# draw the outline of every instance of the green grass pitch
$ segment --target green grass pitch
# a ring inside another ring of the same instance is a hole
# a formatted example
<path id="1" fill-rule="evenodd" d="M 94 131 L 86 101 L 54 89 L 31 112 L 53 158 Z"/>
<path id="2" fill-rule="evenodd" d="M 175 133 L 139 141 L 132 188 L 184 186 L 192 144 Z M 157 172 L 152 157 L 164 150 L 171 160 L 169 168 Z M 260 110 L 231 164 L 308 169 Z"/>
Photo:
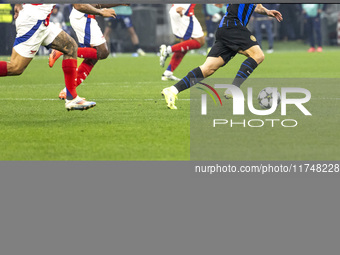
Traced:
<path id="1" fill-rule="evenodd" d="M 165 82 L 160 80 L 163 69 L 159 65 L 159 58 L 152 53 L 144 57 L 134 58 L 129 55 L 120 55 L 99 61 L 88 78 L 78 89 L 79 95 L 97 103 L 95 108 L 84 111 L 65 111 L 64 102 L 58 99 L 58 93 L 64 87 L 61 61 L 58 61 L 54 68 L 50 70 L 46 57 L 38 57 L 34 59 L 22 76 L 0 78 L 0 160 L 174 160 L 182 161 L 190 160 L 190 92 L 186 91 L 180 94 L 177 103 L 178 111 L 168 110 L 160 94 L 163 88 L 174 84 L 174 82 Z M 320 118 L 314 117 L 299 135 L 298 143 L 291 145 L 306 152 L 299 154 L 290 153 L 287 146 L 277 146 L 275 153 L 266 157 L 265 152 L 257 150 L 258 141 L 246 140 L 248 153 L 244 154 L 245 158 L 231 155 L 230 160 L 322 160 L 337 160 L 339 153 L 339 109 L 340 87 L 318 86 L 311 88 L 305 83 L 305 88 L 312 90 L 312 98 L 318 98 L 311 103 L 311 112 L 317 116 L 325 116 L 320 124 Z M 303 50 L 292 50 L 286 45 L 284 49 L 279 49 L 273 54 L 267 55 L 265 60 L 252 75 L 253 78 L 340 78 L 339 64 L 340 50 L 336 48 L 326 48 L 323 53 L 308 54 Z M 205 57 L 197 54 L 188 54 L 174 74 L 179 77 L 183 77 L 190 70 L 204 62 Z M 245 57 L 237 56 L 228 65 L 216 72 L 213 78 L 233 78 Z M 279 132 L 274 130 L 268 133 L 267 138 L 278 144 L 282 141 L 294 141 L 290 132 Z M 241 133 L 228 146 L 239 146 L 236 141 L 243 141 L 248 134 Z M 1 60 L 8 59 L 2 56 Z"/>

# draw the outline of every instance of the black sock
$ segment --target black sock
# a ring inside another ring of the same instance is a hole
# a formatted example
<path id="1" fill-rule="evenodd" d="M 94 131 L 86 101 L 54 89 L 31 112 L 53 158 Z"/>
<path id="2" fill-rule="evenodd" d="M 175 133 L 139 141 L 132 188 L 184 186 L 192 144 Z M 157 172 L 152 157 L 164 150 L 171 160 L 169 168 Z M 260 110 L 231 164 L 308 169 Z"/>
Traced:
<path id="1" fill-rule="evenodd" d="M 135 46 L 134 44 L 135 50 L 136 52 L 140 47 L 139 43 L 138 45 L 137 43 Z"/>
<path id="2" fill-rule="evenodd" d="M 174 85 L 177 89 L 180 92 L 193 86 L 199 82 L 204 79 L 203 73 L 199 67 L 197 67 L 188 73 L 184 78 Z"/>
<path id="3" fill-rule="evenodd" d="M 258 65 L 256 61 L 252 58 L 250 57 L 243 62 L 232 84 L 238 86 L 236 87 L 240 87 L 242 84 L 249 76 L 255 69 Z"/>

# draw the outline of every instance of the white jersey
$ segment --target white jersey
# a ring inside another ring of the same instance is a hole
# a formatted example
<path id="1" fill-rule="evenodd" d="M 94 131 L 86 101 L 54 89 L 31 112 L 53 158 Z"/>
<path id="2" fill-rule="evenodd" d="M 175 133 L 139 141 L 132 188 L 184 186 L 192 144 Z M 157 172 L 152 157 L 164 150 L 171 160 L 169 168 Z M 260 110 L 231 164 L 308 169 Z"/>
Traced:
<path id="1" fill-rule="evenodd" d="M 204 36 L 204 33 L 200 24 L 194 14 L 194 9 L 196 4 L 174 4 L 171 8 L 169 12 L 170 16 L 171 25 L 173 33 L 176 37 L 181 38 L 185 40 L 189 40 L 191 38 L 199 38 Z M 183 10 L 182 15 L 178 14 L 176 10 L 179 6 L 180 7 L 184 8 L 184 12 Z"/>
<path id="2" fill-rule="evenodd" d="M 33 58 L 39 49 L 41 45 L 48 47 L 54 40 L 62 30 L 53 23 L 50 23 L 49 20 L 50 14 L 54 6 L 53 4 L 23 4 L 23 10 L 20 11 L 18 17 L 15 22 L 16 22 L 16 29 L 17 35 L 14 44 L 14 50 L 20 55 L 26 58 Z"/>
<path id="3" fill-rule="evenodd" d="M 184 8 L 184 10 L 182 14 L 188 16 L 193 16 L 194 14 L 194 9 L 196 5 L 197 4 L 173 4 L 172 8 L 176 10 L 179 6 L 180 7 Z"/>
<path id="4" fill-rule="evenodd" d="M 77 36 L 80 48 L 81 47 L 94 47 L 106 43 L 106 41 L 100 28 L 95 18 L 95 15 L 83 14 L 85 13 L 80 12 L 74 8 L 73 8 L 70 15 L 70 21 L 71 25 Z"/>
<path id="5" fill-rule="evenodd" d="M 22 12 L 29 16 L 33 17 L 38 20 L 45 20 L 51 13 L 55 5 L 56 4 L 23 4 L 23 10 L 20 11 L 20 13 Z"/>
<path id="6" fill-rule="evenodd" d="M 73 7 L 71 13 L 70 12 L 70 17 L 77 19 L 79 19 L 84 16 L 86 15 L 84 13 L 79 11 Z"/>

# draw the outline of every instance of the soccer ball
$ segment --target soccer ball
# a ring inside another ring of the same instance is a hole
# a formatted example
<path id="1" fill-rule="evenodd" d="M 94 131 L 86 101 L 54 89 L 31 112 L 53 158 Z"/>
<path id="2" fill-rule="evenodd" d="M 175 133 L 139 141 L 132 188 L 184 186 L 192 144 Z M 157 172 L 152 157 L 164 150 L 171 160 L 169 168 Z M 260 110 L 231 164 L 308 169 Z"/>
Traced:
<path id="1" fill-rule="evenodd" d="M 261 108 L 265 109 L 269 109 L 272 107 L 273 101 L 273 88 L 269 87 L 267 87 L 260 92 L 258 96 L 258 101 L 261 107 Z M 278 106 L 281 101 L 280 93 L 278 91 L 277 94 L 277 102 Z"/>

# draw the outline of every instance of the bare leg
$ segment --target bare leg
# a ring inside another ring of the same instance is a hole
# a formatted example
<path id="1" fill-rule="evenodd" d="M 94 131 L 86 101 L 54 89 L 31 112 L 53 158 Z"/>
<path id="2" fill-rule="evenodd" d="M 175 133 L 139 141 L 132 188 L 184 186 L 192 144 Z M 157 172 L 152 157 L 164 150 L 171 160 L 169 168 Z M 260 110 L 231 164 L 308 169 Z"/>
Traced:
<path id="1" fill-rule="evenodd" d="M 10 62 L 7 63 L 7 75 L 10 76 L 21 75 L 29 64 L 31 62 L 32 58 L 26 58 L 20 55 L 16 52 L 14 48 L 13 48 L 11 57 Z"/>
<path id="2" fill-rule="evenodd" d="M 204 37 L 196 38 L 191 38 L 199 42 L 201 46 L 202 47 L 205 43 L 205 37 L 203 36 Z"/>
<path id="3" fill-rule="evenodd" d="M 111 51 L 110 36 L 110 35 L 112 31 L 111 27 L 107 26 L 106 25 L 104 32 L 104 37 L 107 43 L 109 50 L 110 53 Z"/>
<path id="4" fill-rule="evenodd" d="M 64 60 L 67 59 L 77 59 L 77 51 L 78 47 L 76 43 L 73 38 L 66 33 L 67 32 L 62 31 L 55 39 L 52 43 L 51 46 L 52 49 L 55 49 L 62 52 L 64 55 Z"/>
<path id="5" fill-rule="evenodd" d="M 207 58 L 204 64 L 200 66 L 200 68 L 203 74 L 204 78 L 206 78 L 212 75 L 217 70 L 225 64 L 224 59 L 223 61 L 222 57 L 207 57 Z"/>
<path id="6" fill-rule="evenodd" d="M 134 29 L 134 27 L 129 27 L 128 30 L 131 40 L 133 44 L 134 45 L 138 45 L 139 43 L 139 39 Z"/>
<path id="7" fill-rule="evenodd" d="M 193 49 L 197 49 L 201 47 L 205 44 L 205 40 L 204 35 L 203 37 L 197 38 L 192 38 L 188 40 L 181 39 L 179 43 L 172 46 L 172 47 L 168 46 L 167 50 L 169 54 L 170 49 L 168 50 L 169 47 L 173 53 L 174 53 L 171 58 L 170 63 L 167 69 L 163 74 L 163 76 L 172 76 L 172 72 L 174 72 L 181 62 L 188 50 Z M 160 46 L 163 47 L 165 46 Z"/>
<path id="8" fill-rule="evenodd" d="M 237 86 L 238 87 L 240 87 L 243 83 L 252 73 L 257 67 L 258 65 L 262 63 L 264 59 L 264 55 L 259 45 L 256 45 L 244 51 L 240 51 L 239 53 L 244 55 L 248 58 L 242 63 L 238 72 L 233 82 L 233 84 Z"/>
<path id="9" fill-rule="evenodd" d="M 77 73 L 76 68 L 77 70 L 77 52 L 78 48 L 76 43 L 73 38 L 66 33 L 67 32 L 61 31 L 51 44 L 51 48 L 61 51 L 64 55 L 64 59 L 62 65 L 63 73 L 64 71 L 65 85 L 67 90 L 66 97 L 67 100 L 71 100 L 77 98 L 76 85 Z M 71 106 L 66 108 L 71 110 Z"/>
<path id="10" fill-rule="evenodd" d="M 103 43 L 103 44 L 93 47 L 97 49 L 97 54 L 98 60 L 105 59 L 108 57 L 109 53 L 109 52 L 108 48 L 107 43 Z"/>
<path id="11" fill-rule="evenodd" d="M 260 46 L 256 45 L 244 51 L 239 51 L 239 53 L 245 55 L 246 57 L 250 57 L 254 59 L 257 63 L 257 64 L 261 64 L 264 60 L 265 57 L 263 52 Z"/>

